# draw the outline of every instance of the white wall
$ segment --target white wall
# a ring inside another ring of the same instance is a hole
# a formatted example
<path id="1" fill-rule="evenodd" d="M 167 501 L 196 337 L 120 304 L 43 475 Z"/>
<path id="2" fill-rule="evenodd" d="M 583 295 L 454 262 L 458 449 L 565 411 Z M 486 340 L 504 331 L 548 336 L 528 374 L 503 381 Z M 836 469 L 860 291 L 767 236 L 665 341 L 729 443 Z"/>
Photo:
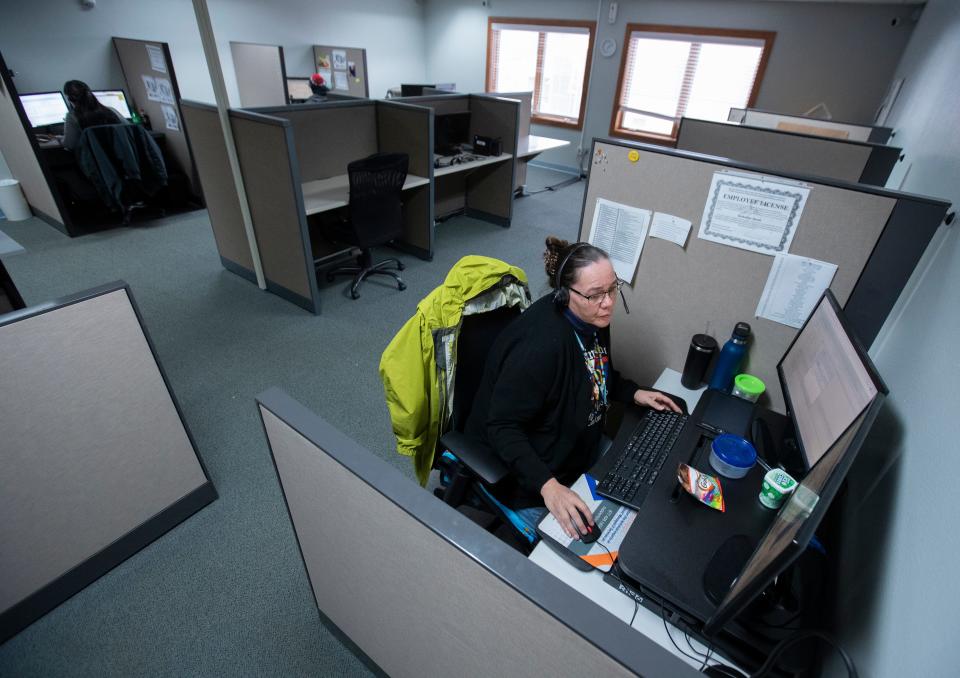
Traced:
<path id="1" fill-rule="evenodd" d="M 838 121 L 871 122 L 914 25 L 910 18 L 915 6 L 794 2 L 761 2 L 741 0 L 620 0 L 616 24 L 607 23 L 608 0 L 599 0 L 602 11 L 596 40 L 613 37 L 619 48 L 610 59 L 597 54 L 591 76 L 586 127 L 586 146 L 594 136 L 608 136 L 626 23 L 648 23 L 777 31 L 777 36 L 756 107 L 799 114 L 824 101 Z M 598 0 L 489 0 L 426 0 L 427 81 L 455 82 L 461 91 L 483 91 L 486 55 L 486 20 L 488 16 L 579 19 L 597 19 Z M 574 147 L 547 152 L 540 157 L 548 163 L 574 166 L 580 135 L 557 127 L 536 126 L 534 133 L 572 140 Z M 890 25 L 894 17 L 899 20 L 896 28 Z"/>
<path id="2" fill-rule="evenodd" d="M 956 487 L 960 415 L 960 350 L 960 222 L 942 226 L 872 349 L 876 365 L 890 388 L 889 404 L 863 451 L 851 477 L 852 514 L 848 529 L 852 537 L 842 585 L 841 640 L 855 658 L 861 674 L 877 677 L 956 675 L 957 604 L 960 599 L 958 518 L 960 514 Z M 960 60 L 960 4 L 952 0 L 930 0 L 895 75 L 906 79 L 890 120 L 913 163 L 903 189 L 951 200 L 955 211 L 960 203 L 960 93 L 955 69 Z"/>
<path id="3" fill-rule="evenodd" d="M 145 0 L 99 0 L 94 10 L 83 10 L 76 0 L 33 0 L 29 2 L 5 3 L 0 28 L 0 48 L 9 67 L 17 73 L 15 81 L 19 92 L 59 89 L 67 79 L 81 79 L 96 89 L 122 86 L 123 80 L 110 39 L 115 36 L 169 42 L 182 97 L 212 102 L 213 95 L 191 0 L 152 2 Z M 312 73 L 312 43 L 324 43 L 366 48 L 371 96 L 379 97 L 402 80 L 420 80 L 425 77 L 423 7 L 419 0 L 274 0 L 268 3 L 252 0 L 207 0 L 231 102 L 239 105 L 229 46 L 230 40 L 284 45 L 288 74 L 305 75 Z"/>

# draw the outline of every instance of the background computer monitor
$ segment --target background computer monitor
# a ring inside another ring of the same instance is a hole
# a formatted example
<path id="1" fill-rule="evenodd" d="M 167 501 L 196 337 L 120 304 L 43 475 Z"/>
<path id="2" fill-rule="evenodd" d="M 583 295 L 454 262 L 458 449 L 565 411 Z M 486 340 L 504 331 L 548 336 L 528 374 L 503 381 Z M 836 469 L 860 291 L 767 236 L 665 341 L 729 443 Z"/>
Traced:
<path id="1" fill-rule="evenodd" d="M 132 118 L 132 116 L 125 93 L 121 90 L 104 90 L 92 92 L 99 102 L 106 107 L 114 109 L 124 118 L 128 120 Z"/>
<path id="2" fill-rule="evenodd" d="M 704 635 L 713 635 L 745 608 L 782 572 L 800 556 L 809 543 L 854 460 L 873 422 L 888 391 L 859 340 L 852 334 L 832 293 L 827 290 L 777 367 L 787 403 L 800 403 L 805 412 L 801 422 L 795 422 L 798 438 L 806 437 L 805 453 L 817 452 L 819 456 L 777 515 L 711 618 L 704 626 Z M 837 410 L 823 409 L 823 403 L 831 403 Z M 835 435 L 829 442 L 825 435 Z"/>
<path id="3" fill-rule="evenodd" d="M 61 91 L 23 94 L 19 97 L 32 128 L 38 128 L 63 123 L 68 110 L 67 104 Z"/>
<path id="4" fill-rule="evenodd" d="M 459 112 L 458 113 L 438 114 L 434 116 L 434 153 L 441 155 L 450 155 L 458 153 L 460 144 L 469 143 L 470 112 Z"/>
<path id="5" fill-rule="evenodd" d="M 309 99 L 313 93 L 310 84 L 309 78 L 303 77 L 288 77 L 286 81 L 288 99 L 292 101 L 301 101 Z"/>

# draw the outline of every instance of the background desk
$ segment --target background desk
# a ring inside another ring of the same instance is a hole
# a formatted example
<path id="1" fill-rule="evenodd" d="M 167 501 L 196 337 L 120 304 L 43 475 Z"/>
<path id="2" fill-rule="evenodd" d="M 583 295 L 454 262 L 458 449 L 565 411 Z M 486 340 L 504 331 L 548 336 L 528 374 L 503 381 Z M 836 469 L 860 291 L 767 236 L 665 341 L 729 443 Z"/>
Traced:
<path id="1" fill-rule="evenodd" d="M 518 144 L 516 173 L 514 189 L 516 193 L 522 195 L 525 189 L 527 169 L 528 163 L 541 153 L 550 150 L 563 147 L 570 144 L 569 141 L 529 134 L 519 138 Z"/>
<path id="2" fill-rule="evenodd" d="M 302 189 L 305 212 L 307 216 L 344 207 L 349 204 L 349 175 L 345 174 L 302 183 Z M 408 174 L 402 190 L 406 191 L 416 187 L 429 184 L 429 178 Z"/>
<path id="3" fill-rule="evenodd" d="M 541 541 L 534 549 L 529 559 L 598 605 L 627 623 L 634 616 L 635 602 L 603 581 L 603 574 L 595 569 L 586 573 L 576 569 L 549 547 Z M 703 659 L 696 661 L 679 653 L 667 635 L 667 630 L 661 617 L 641 605 L 637 610 L 632 627 L 670 652 L 689 665 L 699 668 Z M 685 389 L 680 383 L 680 373 L 668 368 L 660 376 L 652 387 L 685 398 L 689 410 L 693 411 L 706 387 L 695 390 Z M 671 636 L 684 651 L 689 652 L 681 630 L 668 624 Z M 695 649 L 705 655 L 708 649 L 701 643 L 691 637 Z"/>
<path id="4" fill-rule="evenodd" d="M 441 218 L 465 210 L 470 211 L 473 197 L 481 205 L 476 195 L 488 199 L 487 192 L 503 193 L 498 187 L 499 177 L 496 173 L 503 163 L 510 161 L 514 156 L 510 153 L 503 153 L 498 156 L 486 157 L 468 162 L 464 162 L 442 167 L 435 167 L 433 171 L 435 200 L 434 205 L 436 217 Z M 509 225 L 509 220 L 505 223 L 497 219 L 491 219 L 502 225 Z M 450 156 L 434 156 L 436 161 Z"/>

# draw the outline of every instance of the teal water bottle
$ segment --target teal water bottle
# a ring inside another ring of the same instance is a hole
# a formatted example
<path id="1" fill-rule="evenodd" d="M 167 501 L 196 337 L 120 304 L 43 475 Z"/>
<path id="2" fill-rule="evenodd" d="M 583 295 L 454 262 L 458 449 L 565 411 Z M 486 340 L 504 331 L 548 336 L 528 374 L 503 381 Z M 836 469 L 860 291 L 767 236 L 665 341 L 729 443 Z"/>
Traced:
<path id="1" fill-rule="evenodd" d="M 743 322 L 738 322 L 735 326 L 732 336 L 724 345 L 719 355 L 709 383 L 709 388 L 726 392 L 730 392 L 734 376 L 737 374 L 747 350 L 748 342 L 751 331 L 750 324 Z"/>

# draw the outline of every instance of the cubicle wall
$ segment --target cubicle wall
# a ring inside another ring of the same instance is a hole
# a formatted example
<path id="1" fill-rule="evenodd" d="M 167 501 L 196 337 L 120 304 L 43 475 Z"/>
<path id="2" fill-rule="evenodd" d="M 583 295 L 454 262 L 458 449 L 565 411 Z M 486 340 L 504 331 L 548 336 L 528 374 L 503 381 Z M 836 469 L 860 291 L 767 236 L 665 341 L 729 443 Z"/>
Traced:
<path id="1" fill-rule="evenodd" d="M 215 499 L 216 493 L 194 445 L 126 284 L 114 283 L 64 299 L 0 316 L 0 427 L 2 431 L 0 497 L 0 642 L 11 636 Z"/>
<path id="2" fill-rule="evenodd" d="M 216 107 L 208 104 L 185 100 L 181 104 L 185 125 L 192 135 L 194 156 L 205 203 L 222 265 L 229 270 L 255 282 L 256 277 L 249 245 L 244 227 L 240 203 L 229 162 L 226 144 Z"/>
<path id="3" fill-rule="evenodd" d="M 519 92 L 513 93 L 495 92 L 497 93 L 488 93 L 493 96 L 517 100 L 520 104 L 518 127 L 518 141 L 529 137 L 531 133 L 532 97 L 533 92 Z M 527 162 L 516 162 L 515 174 L 514 189 L 519 190 L 526 184 L 527 166 Z"/>
<path id="4" fill-rule="evenodd" d="M 364 98 L 369 97 L 369 81 L 367 71 L 366 49 L 360 48 L 339 47 L 326 45 L 314 45 L 313 50 L 315 67 L 317 72 L 323 75 L 332 93 Z"/>
<path id="5" fill-rule="evenodd" d="M 810 134 L 832 138 L 881 144 L 886 143 L 892 135 L 892 128 L 859 124 L 765 111 L 751 108 L 745 109 L 731 108 L 728 117 L 728 121 L 746 124 L 758 127 Z"/>
<path id="6" fill-rule="evenodd" d="M 14 178 L 18 180 L 28 203 L 35 214 L 68 235 L 73 235 L 71 225 L 66 216 L 66 210 L 59 195 L 50 190 L 51 180 L 48 170 L 41 162 L 35 137 L 29 132 L 30 126 L 19 100 L 17 91 L 8 68 L 0 54 L 0 150 Z"/>
<path id="7" fill-rule="evenodd" d="M 613 325 L 613 344 L 620 370 L 643 383 L 652 383 L 664 366 L 682 370 L 691 335 L 706 331 L 723 343 L 737 321 L 748 321 L 754 329 L 745 370 L 765 381 L 772 409 L 784 410 L 775 367 L 797 330 L 754 315 L 774 259 L 770 256 L 700 239 L 698 232 L 714 172 L 730 171 L 804 182 L 811 190 L 788 252 L 839 265 L 830 287 L 844 308 L 851 324 L 865 345 L 869 347 L 950 205 L 939 200 L 802 175 L 770 172 L 753 165 L 647 145 L 598 138 L 594 141 L 579 238 L 588 239 L 598 198 L 680 217 L 693 223 L 685 248 L 659 238 L 646 239 L 635 278 L 624 290 L 631 312 L 628 316 L 618 307 Z"/>
<path id="8" fill-rule="evenodd" d="M 166 146 L 170 155 L 175 158 L 188 179 L 193 196 L 200 201 L 201 192 L 188 136 L 182 124 L 180 106 L 180 94 L 171 56 L 167 43 L 114 37 L 113 42 L 127 86 L 128 94 L 138 108 L 142 109 L 150 118 L 153 130 L 164 133 Z"/>
<path id="9" fill-rule="evenodd" d="M 683 117 L 680 123 L 676 148 L 751 163 L 771 170 L 807 174 L 878 186 L 884 186 L 902 151 L 900 147 L 830 138 L 808 134 L 723 122 L 717 122 Z"/>
<path id="10" fill-rule="evenodd" d="M 280 486 L 319 611 L 346 635 L 389 676 L 458 675 L 522 676 L 526 675 L 697 676 L 695 670 L 543 570 L 401 474 L 275 388 L 259 397 L 258 405 Z"/>
<path id="11" fill-rule="evenodd" d="M 230 47 L 241 107 L 272 106 L 285 105 L 287 101 L 286 76 L 282 46 L 230 41 Z"/>

